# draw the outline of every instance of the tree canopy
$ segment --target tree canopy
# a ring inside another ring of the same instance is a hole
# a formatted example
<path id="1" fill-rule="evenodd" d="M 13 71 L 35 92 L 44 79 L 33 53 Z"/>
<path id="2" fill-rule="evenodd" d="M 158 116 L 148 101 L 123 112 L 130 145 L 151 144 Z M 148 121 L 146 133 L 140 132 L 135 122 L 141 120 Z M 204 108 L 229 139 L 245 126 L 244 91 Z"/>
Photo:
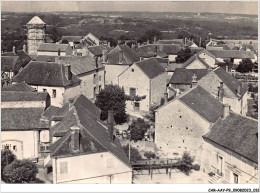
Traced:
<path id="1" fill-rule="evenodd" d="M 187 61 L 191 56 L 193 56 L 192 52 L 191 52 L 190 48 L 185 48 L 187 49 L 182 49 L 177 53 L 176 62 L 177 63 L 183 63 Z"/>
<path id="2" fill-rule="evenodd" d="M 236 70 L 239 72 L 243 73 L 252 72 L 252 70 L 254 66 L 253 61 L 252 63 L 251 59 L 245 58 L 246 59 L 242 59 L 242 60 L 239 64 Z"/>
<path id="3" fill-rule="evenodd" d="M 224 62 L 222 62 L 218 63 L 218 67 L 219 66 L 226 70 L 226 66 L 228 66 L 228 69 L 231 70 L 233 66 L 233 64 L 230 59 L 224 59 Z"/>
<path id="4" fill-rule="evenodd" d="M 10 164 L 15 160 L 16 160 L 16 156 L 8 149 L 5 149 L 1 150 L 1 173 L 3 177 L 3 171 L 6 166 Z"/>
<path id="5" fill-rule="evenodd" d="M 149 123 L 145 122 L 143 119 L 139 118 L 137 120 L 133 120 L 133 121 L 130 126 L 129 128 L 130 130 L 131 140 L 138 141 L 138 140 L 142 140 L 144 137 L 145 132 L 149 129 L 150 126 Z"/>
<path id="6" fill-rule="evenodd" d="M 95 104 L 101 109 L 101 120 L 106 120 L 108 116 L 108 110 L 114 110 L 114 119 L 116 123 L 117 124 L 121 124 L 126 122 L 127 121 L 127 117 L 125 109 L 126 105 L 126 99 L 125 94 L 123 89 L 116 85 L 107 85 L 99 94 L 97 97 Z"/>

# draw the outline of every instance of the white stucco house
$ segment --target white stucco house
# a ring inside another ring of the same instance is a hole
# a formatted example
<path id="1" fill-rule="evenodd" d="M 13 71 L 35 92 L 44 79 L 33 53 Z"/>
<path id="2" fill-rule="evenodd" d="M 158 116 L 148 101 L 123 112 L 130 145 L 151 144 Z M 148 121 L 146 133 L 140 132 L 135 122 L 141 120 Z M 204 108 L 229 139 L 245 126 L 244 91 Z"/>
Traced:
<path id="1" fill-rule="evenodd" d="M 35 61 L 31 61 L 28 65 L 19 72 L 13 79 L 13 84 L 21 82 L 24 82 L 34 88 L 39 92 L 46 92 L 50 94 L 51 100 L 51 105 L 55 106 L 60 107 L 70 99 L 80 94 L 80 84 L 81 80 L 71 72 L 71 67 L 68 63 L 64 65 L 60 63 L 50 62 Z"/>

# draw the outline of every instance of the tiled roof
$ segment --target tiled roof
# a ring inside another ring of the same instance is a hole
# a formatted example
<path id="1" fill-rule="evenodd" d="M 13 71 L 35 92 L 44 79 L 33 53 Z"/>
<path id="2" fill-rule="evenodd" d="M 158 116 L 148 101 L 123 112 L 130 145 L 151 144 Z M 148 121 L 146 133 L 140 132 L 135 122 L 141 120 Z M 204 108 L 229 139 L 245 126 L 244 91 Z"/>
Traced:
<path id="1" fill-rule="evenodd" d="M 173 72 L 178 68 L 184 68 L 184 63 L 169 63 L 167 67 L 167 71 L 169 72 Z"/>
<path id="2" fill-rule="evenodd" d="M 229 46 L 226 44 L 220 44 L 216 45 L 211 45 L 208 47 L 207 48 L 208 50 L 212 49 L 209 47 L 215 47 L 213 48 L 217 47 L 216 48 L 220 47 L 218 48 L 223 48 L 223 50 L 231 50 Z"/>
<path id="3" fill-rule="evenodd" d="M 191 57 L 183 64 L 184 69 L 185 68 L 194 61 L 197 60 L 198 60 L 208 68 L 209 68 L 209 65 L 205 62 L 206 61 L 202 59 L 196 55 L 195 55 Z"/>
<path id="4" fill-rule="evenodd" d="M 61 63 L 65 62 L 69 62 L 71 66 L 71 70 L 73 74 L 78 75 L 95 70 L 96 69 L 96 60 L 92 57 L 89 55 L 85 56 L 66 56 L 56 57 L 56 61 L 57 63 L 59 59 L 61 62 Z M 104 68 L 104 65 L 99 61 L 97 61 L 98 63 L 98 68 Z"/>
<path id="5" fill-rule="evenodd" d="M 120 64 L 119 57 L 120 51 L 124 52 L 123 53 L 123 60 L 122 64 L 125 65 L 130 65 L 140 60 L 140 57 L 127 45 L 118 45 L 108 53 L 107 60 L 107 64 Z"/>
<path id="6" fill-rule="evenodd" d="M 48 119 L 49 120 L 51 120 L 51 117 L 61 108 L 59 107 L 53 106 L 49 106 L 44 112 L 42 115 L 42 117 L 44 117 Z"/>
<path id="7" fill-rule="evenodd" d="M 95 56 L 102 56 L 103 53 L 102 52 L 104 48 L 106 48 L 108 53 L 114 48 L 108 47 L 110 46 L 96 45 L 96 46 L 92 46 L 88 47 L 88 51 L 94 55 Z"/>
<path id="8" fill-rule="evenodd" d="M 55 57 L 57 56 L 51 56 L 43 55 L 39 55 L 33 60 L 38 61 L 53 62 L 55 62 Z"/>
<path id="9" fill-rule="evenodd" d="M 168 64 L 169 60 L 168 58 L 154 58 L 161 64 Z"/>
<path id="10" fill-rule="evenodd" d="M 196 112 L 201 116 L 208 121 L 212 123 L 215 123 L 223 113 L 223 109 L 224 107 L 222 103 L 208 92 L 201 87 L 199 86 L 198 86 L 188 92 L 184 93 L 183 95 L 179 97 L 180 102 L 181 101 Z"/>
<path id="11" fill-rule="evenodd" d="M 202 53 L 204 53 L 210 56 L 215 59 L 216 59 L 216 57 L 208 51 L 204 49 L 202 50 L 201 50 L 195 54 L 198 56 Z"/>
<path id="12" fill-rule="evenodd" d="M 202 47 L 190 47 L 191 52 L 194 54 L 195 54 L 203 50 L 206 50 Z"/>
<path id="13" fill-rule="evenodd" d="M 220 67 L 215 69 L 212 71 L 216 73 L 216 74 L 229 89 L 235 94 L 237 94 L 237 89 L 239 84 L 241 84 L 241 91 L 240 95 L 242 96 L 248 91 L 248 87 L 247 85 L 242 83 L 238 80 L 223 69 L 223 68 Z"/>
<path id="14" fill-rule="evenodd" d="M 137 54 L 141 57 L 147 58 L 154 57 L 157 55 L 157 45 L 153 44 L 148 44 L 150 45 L 145 45 L 137 48 L 136 51 Z"/>
<path id="15" fill-rule="evenodd" d="M 1 56 L 1 71 L 10 71 L 10 70 L 14 72 L 18 72 L 21 67 L 22 66 L 17 63 L 17 62 L 19 58 L 19 56 Z"/>
<path id="16" fill-rule="evenodd" d="M 245 58 L 254 59 L 254 54 L 253 52 L 237 50 L 207 50 L 217 58 L 228 58 L 241 59 Z"/>
<path id="17" fill-rule="evenodd" d="M 139 62 L 136 63 L 136 65 L 150 78 L 148 79 L 152 79 L 161 74 L 165 72 L 165 70 L 158 61 L 154 58 L 150 58 L 150 59 L 143 60 Z"/>
<path id="18" fill-rule="evenodd" d="M 2 91 L 15 91 L 26 92 L 30 91 L 32 92 L 36 90 L 27 84 L 25 83 L 16 83 L 18 84 L 13 84 L 6 87 L 2 87 L 1 90 Z"/>
<path id="19" fill-rule="evenodd" d="M 41 118 L 41 114 L 43 113 L 44 109 L 45 108 L 2 108 L 1 111 L 1 129 L 2 131 L 19 130 L 28 130 L 41 129 L 45 129 L 49 128 L 49 127 L 48 123 L 40 120 Z"/>
<path id="20" fill-rule="evenodd" d="M 76 97 L 74 107 L 69 110 L 66 116 L 62 121 L 58 123 L 53 127 L 52 136 L 57 136 L 62 137 L 57 141 L 51 145 L 51 156 L 65 156 L 78 155 L 88 153 L 88 154 L 100 152 L 110 152 L 127 165 L 129 166 L 128 159 L 118 139 L 115 140 L 113 144 L 108 138 L 107 128 L 99 123 L 99 115 L 97 118 L 96 112 L 94 112 L 88 108 L 88 104 L 85 104 L 88 99 L 82 95 L 77 98 Z M 70 135 L 70 127 L 75 126 L 80 127 L 80 152 L 76 153 L 71 152 L 70 143 L 71 138 Z"/>
<path id="21" fill-rule="evenodd" d="M 37 51 L 43 51 L 58 52 L 60 50 L 61 52 L 65 52 L 70 45 L 68 44 L 64 44 L 48 43 L 44 43 L 40 44 L 40 45 Z"/>
<path id="22" fill-rule="evenodd" d="M 158 43 L 161 44 L 178 44 L 183 45 L 183 39 L 173 39 L 171 40 L 159 40 Z"/>
<path id="23" fill-rule="evenodd" d="M 34 16 L 27 24 L 45 24 L 38 16 Z"/>
<path id="24" fill-rule="evenodd" d="M 83 36 L 62 36 L 62 40 L 68 40 L 68 42 L 80 42 L 83 38 Z"/>
<path id="25" fill-rule="evenodd" d="M 213 126 L 210 130 L 211 131 L 202 137 L 212 141 L 226 148 L 239 154 L 256 163 L 258 163 L 258 123 L 257 121 L 231 112 L 225 119 L 219 119 Z"/>
<path id="26" fill-rule="evenodd" d="M 75 84 L 80 82 L 79 78 L 77 78 L 73 73 L 72 76 L 72 80 L 70 81 L 66 78 L 65 73 L 65 68 L 62 64 L 50 62 L 48 62 L 32 61 L 24 68 L 13 78 L 13 82 L 25 82 L 30 85 L 34 85 L 53 86 L 59 86 L 64 87 Z"/>
<path id="27" fill-rule="evenodd" d="M 177 44 L 176 45 L 172 44 L 174 45 L 170 44 L 165 44 L 161 45 L 158 45 L 159 48 L 158 49 L 163 52 L 167 54 L 168 55 L 177 55 L 177 54 L 181 49 L 181 45 Z"/>
<path id="28" fill-rule="evenodd" d="M 2 102 L 15 101 L 46 101 L 47 97 L 48 97 L 48 93 L 30 92 L 32 91 L 27 92 L 11 91 L 2 91 L 1 94 L 1 100 Z"/>
<path id="29" fill-rule="evenodd" d="M 171 78 L 170 83 L 175 84 L 191 84 L 192 80 L 192 76 L 195 74 L 197 78 L 197 81 L 201 79 L 201 78 L 207 74 L 208 70 L 206 69 L 193 69 L 177 68 Z"/>

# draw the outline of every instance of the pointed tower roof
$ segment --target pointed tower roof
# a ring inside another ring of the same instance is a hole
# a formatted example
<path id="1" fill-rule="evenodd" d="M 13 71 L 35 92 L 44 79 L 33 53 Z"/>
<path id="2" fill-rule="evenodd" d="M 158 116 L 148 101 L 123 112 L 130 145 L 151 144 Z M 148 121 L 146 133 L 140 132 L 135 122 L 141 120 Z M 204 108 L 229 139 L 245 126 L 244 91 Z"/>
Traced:
<path id="1" fill-rule="evenodd" d="M 38 16 L 34 16 L 27 24 L 47 24 L 43 22 Z"/>

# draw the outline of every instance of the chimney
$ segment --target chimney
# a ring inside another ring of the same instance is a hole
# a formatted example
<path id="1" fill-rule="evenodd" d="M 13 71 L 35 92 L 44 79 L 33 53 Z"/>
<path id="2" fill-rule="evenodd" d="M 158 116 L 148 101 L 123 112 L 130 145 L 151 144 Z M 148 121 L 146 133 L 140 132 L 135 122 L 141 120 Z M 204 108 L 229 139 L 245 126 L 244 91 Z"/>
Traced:
<path id="1" fill-rule="evenodd" d="M 120 50 L 119 55 L 119 64 L 122 64 L 123 62 L 123 52 L 124 51 Z"/>
<path id="2" fill-rule="evenodd" d="M 138 43 L 137 45 L 138 49 L 140 47 L 140 43 Z"/>
<path id="3" fill-rule="evenodd" d="M 114 111 L 112 110 L 108 110 L 108 122 L 107 120 L 108 124 L 108 139 L 112 142 L 114 142 L 114 132 L 113 134 L 114 130 L 113 128 L 114 120 Z"/>
<path id="4" fill-rule="evenodd" d="M 224 90 L 223 86 L 223 82 L 220 82 L 220 84 L 218 94 L 218 98 L 220 102 L 223 102 Z"/>
<path id="5" fill-rule="evenodd" d="M 222 117 L 224 119 L 229 115 L 230 107 L 228 104 L 224 104 L 223 112 Z"/>
<path id="6" fill-rule="evenodd" d="M 26 45 L 24 43 L 23 47 L 23 51 L 26 52 Z"/>
<path id="7" fill-rule="evenodd" d="M 187 38 L 185 38 L 185 47 L 187 44 Z"/>
<path id="8" fill-rule="evenodd" d="M 199 47 L 201 47 L 201 38 L 200 36 Z"/>
<path id="9" fill-rule="evenodd" d="M 154 38 L 154 44 L 156 44 L 156 35 Z"/>
<path id="10" fill-rule="evenodd" d="M 165 105 L 168 101 L 168 93 L 166 91 L 164 94 L 164 103 Z"/>
<path id="11" fill-rule="evenodd" d="M 74 103 L 74 98 L 69 98 L 69 109 L 70 109 L 74 106 L 73 101 Z"/>
<path id="12" fill-rule="evenodd" d="M 237 95 L 241 95 L 241 83 L 239 83 L 239 85 L 237 87 Z"/>
<path id="13" fill-rule="evenodd" d="M 70 62 L 66 62 L 64 65 L 65 69 L 65 75 L 68 80 L 71 81 L 72 77 L 71 67 Z"/>
<path id="14" fill-rule="evenodd" d="M 107 49 L 105 47 L 102 51 L 102 55 L 103 63 L 106 63 L 107 61 Z"/>
<path id="15" fill-rule="evenodd" d="M 149 40 L 147 40 L 147 46 L 149 44 Z"/>
<path id="16" fill-rule="evenodd" d="M 58 56 L 60 56 L 61 51 L 62 50 L 58 49 Z"/>
<path id="17" fill-rule="evenodd" d="M 228 67 L 226 64 L 226 72 L 229 72 Z"/>
<path id="18" fill-rule="evenodd" d="M 134 51 L 135 49 L 135 44 L 132 43 L 131 47 Z"/>
<path id="19" fill-rule="evenodd" d="M 195 87 L 196 83 L 197 85 L 197 76 L 194 74 L 192 77 L 192 81 L 191 82 L 192 88 Z"/>
<path id="20" fill-rule="evenodd" d="M 80 133 L 80 128 L 78 127 L 73 127 L 69 128 L 71 129 L 71 141 L 70 146 L 73 153 L 79 152 L 80 148 L 80 141 L 79 137 Z"/>
<path id="21" fill-rule="evenodd" d="M 110 42 L 108 42 L 108 46 L 111 47 Z"/>
<path id="22" fill-rule="evenodd" d="M 16 54 L 16 48 L 17 47 L 13 46 L 13 53 Z"/>

